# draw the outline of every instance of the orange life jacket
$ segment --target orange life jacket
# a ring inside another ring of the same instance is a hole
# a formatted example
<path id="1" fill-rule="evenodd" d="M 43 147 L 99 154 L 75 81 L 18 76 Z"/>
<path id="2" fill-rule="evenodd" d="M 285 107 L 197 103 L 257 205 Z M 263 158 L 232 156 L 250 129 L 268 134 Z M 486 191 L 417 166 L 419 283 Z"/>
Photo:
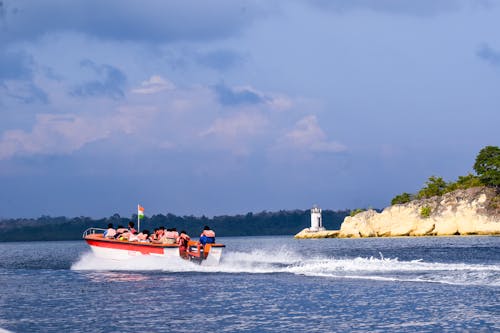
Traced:
<path id="1" fill-rule="evenodd" d="M 189 236 L 185 234 L 181 234 L 178 238 L 178 243 L 179 247 L 183 248 L 183 249 L 187 248 L 188 243 L 190 239 L 190 237 Z"/>

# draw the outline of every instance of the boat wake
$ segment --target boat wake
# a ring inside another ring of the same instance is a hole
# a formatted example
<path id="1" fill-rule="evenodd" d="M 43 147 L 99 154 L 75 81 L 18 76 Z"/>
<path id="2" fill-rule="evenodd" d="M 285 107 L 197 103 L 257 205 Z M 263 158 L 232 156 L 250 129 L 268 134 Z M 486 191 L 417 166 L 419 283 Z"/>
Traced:
<path id="1" fill-rule="evenodd" d="M 261 250 L 255 250 L 251 252 L 225 252 L 220 265 L 211 267 L 202 266 L 177 258 L 165 258 L 150 256 L 142 256 L 120 261 L 109 260 L 98 258 L 89 252 L 84 254 L 77 262 L 72 265 L 71 269 L 81 271 L 142 271 L 189 272 L 268 274 L 279 273 L 292 274 L 315 277 L 353 279 L 362 279 L 386 281 L 399 281 L 464 285 L 500 286 L 500 265 L 493 265 L 458 263 L 439 263 L 425 262 L 421 260 L 401 261 L 396 258 L 373 257 L 365 258 L 344 258 L 326 257 L 306 258 L 295 252 L 282 248 L 273 253 Z"/>

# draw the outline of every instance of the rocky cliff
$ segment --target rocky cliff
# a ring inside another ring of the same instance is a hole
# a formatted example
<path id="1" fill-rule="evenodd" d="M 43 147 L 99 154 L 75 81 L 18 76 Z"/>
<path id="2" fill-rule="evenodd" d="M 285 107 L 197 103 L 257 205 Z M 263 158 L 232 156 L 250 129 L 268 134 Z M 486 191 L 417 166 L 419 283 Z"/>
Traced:
<path id="1" fill-rule="evenodd" d="M 391 206 L 378 213 L 373 210 L 364 211 L 352 217 L 346 217 L 341 226 L 339 237 L 364 237 L 448 235 L 491 235 L 500 234 L 500 192 L 497 188 L 475 187 L 464 190 L 457 190 L 444 195 L 420 200 L 415 200 L 405 204 Z"/>
<path id="2" fill-rule="evenodd" d="M 310 231 L 310 229 L 309 228 L 305 228 L 293 237 L 300 239 L 304 239 L 323 238 L 337 238 L 340 232 L 339 230 L 330 230 L 314 231 Z"/>

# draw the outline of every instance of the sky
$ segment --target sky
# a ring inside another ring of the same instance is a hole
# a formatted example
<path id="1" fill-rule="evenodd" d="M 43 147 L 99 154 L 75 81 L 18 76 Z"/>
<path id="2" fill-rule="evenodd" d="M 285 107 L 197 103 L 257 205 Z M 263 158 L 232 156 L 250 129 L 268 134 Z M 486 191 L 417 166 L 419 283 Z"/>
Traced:
<path id="1" fill-rule="evenodd" d="M 118 213 L 126 217 L 136 212 L 138 202 L 145 208 L 146 215 L 171 213 L 181 215 L 212 216 L 287 209 L 306 209 L 316 204 L 325 209 L 384 208 L 394 196 L 403 192 L 416 193 L 432 174 L 451 181 L 470 172 L 479 150 L 488 145 L 500 145 L 500 1 L 488 0 L 246 0 L 180 1 L 72 0 L 0 0 L 0 217 L 77 216 L 105 217 Z"/>

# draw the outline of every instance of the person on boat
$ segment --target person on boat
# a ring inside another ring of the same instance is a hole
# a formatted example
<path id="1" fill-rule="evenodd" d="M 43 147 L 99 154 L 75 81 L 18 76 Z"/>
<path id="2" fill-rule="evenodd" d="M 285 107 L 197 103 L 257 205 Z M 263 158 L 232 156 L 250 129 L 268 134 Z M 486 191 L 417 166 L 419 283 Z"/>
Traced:
<path id="1" fill-rule="evenodd" d="M 162 244 L 164 239 L 164 232 L 165 228 L 162 226 L 160 227 L 159 227 L 156 233 L 156 235 L 154 239 L 150 241 L 152 241 L 152 243 L 158 244 Z"/>
<path id="2" fill-rule="evenodd" d="M 172 230 L 174 237 L 175 235 L 176 241 L 179 236 L 179 233 L 178 233 L 176 228 L 174 227 L 175 228 L 171 228 L 171 232 Z"/>
<path id="3" fill-rule="evenodd" d="M 128 229 L 130 233 L 135 234 L 137 234 L 137 230 L 133 227 L 135 226 L 134 222 L 130 221 L 128 224 L 129 229 Z"/>
<path id="4" fill-rule="evenodd" d="M 215 232 L 212 230 L 207 226 L 205 226 L 202 233 L 201 233 L 199 241 L 202 245 L 215 243 Z"/>
<path id="5" fill-rule="evenodd" d="M 188 257 L 188 252 L 187 254 L 188 247 L 188 243 L 190 239 L 191 238 L 187 235 L 186 231 L 182 230 L 179 235 L 177 239 L 177 243 L 179 247 L 179 254 L 182 258 L 187 259 Z"/>
<path id="6" fill-rule="evenodd" d="M 109 223 L 107 229 L 104 233 L 103 237 L 106 238 L 114 238 L 116 234 L 116 230 L 114 228 L 112 223 Z"/>
<path id="7" fill-rule="evenodd" d="M 115 239 L 121 239 L 123 234 L 126 233 L 128 233 L 128 229 L 122 226 L 123 225 L 118 225 L 117 229 L 116 230 Z"/>
<path id="8" fill-rule="evenodd" d="M 167 229 L 162 238 L 162 243 L 165 244 L 176 244 L 177 238 L 178 233 L 177 232 L 172 230 L 173 229 Z"/>
<path id="9" fill-rule="evenodd" d="M 148 238 L 150 233 L 149 230 L 145 229 L 143 231 L 137 234 L 132 234 L 130 231 L 128 234 L 128 241 L 133 242 L 137 241 L 138 242 L 149 242 Z"/>
<path id="10" fill-rule="evenodd" d="M 143 230 L 137 235 L 138 241 L 143 242 L 149 242 L 149 239 L 150 231 L 146 229 Z"/>
<path id="11" fill-rule="evenodd" d="M 133 236 L 137 236 L 137 231 L 134 227 L 134 222 L 130 221 L 128 224 L 128 229 L 123 228 L 124 230 L 115 238 L 118 238 L 120 240 L 127 240 L 132 241 L 136 240 L 136 237 L 131 237 Z"/>
<path id="12" fill-rule="evenodd" d="M 158 239 L 158 235 L 159 229 L 157 228 L 155 228 L 153 233 L 149 236 L 149 240 L 152 242 L 158 241 L 159 237 Z"/>
<path id="13" fill-rule="evenodd" d="M 128 241 L 133 234 L 132 233 L 131 234 L 128 230 L 118 235 L 116 239 L 123 241 Z"/>

